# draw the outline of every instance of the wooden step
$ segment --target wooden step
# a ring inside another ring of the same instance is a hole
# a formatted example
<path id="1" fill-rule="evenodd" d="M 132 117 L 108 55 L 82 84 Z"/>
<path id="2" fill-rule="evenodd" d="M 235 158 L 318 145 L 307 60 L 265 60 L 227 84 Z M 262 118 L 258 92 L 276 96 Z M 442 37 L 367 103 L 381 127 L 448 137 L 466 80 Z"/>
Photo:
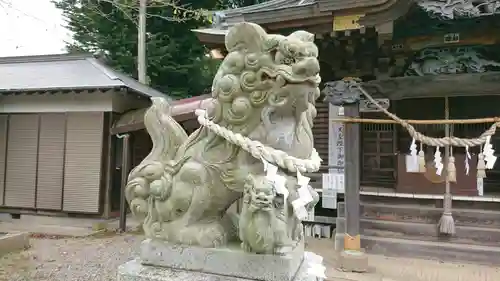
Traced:
<path id="1" fill-rule="evenodd" d="M 375 219 L 387 221 L 400 221 L 422 223 L 437 224 L 443 212 L 441 208 L 415 205 L 395 205 L 380 203 L 362 203 L 360 207 L 360 211 L 362 218 L 371 219 Z M 452 213 L 457 226 L 474 226 L 484 228 L 496 228 L 500 229 L 500 211 L 454 208 Z M 338 205 L 338 217 L 345 217 L 345 212 L 344 203 L 340 202 Z"/>
<path id="2" fill-rule="evenodd" d="M 443 198 L 416 198 L 394 197 L 389 196 L 367 195 L 360 195 L 361 201 L 364 203 L 376 203 L 378 204 L 383 203 L 393 205 L 414 205 L 421 206 L 438 207 L 438 208 L 443 206 Z M 495 210 L 500 211 L 500 202 L 486 201 L 475 201 L 453 200 L 453 208 L 462 208 L 482 210 Z M 489 198 L 481 197 L 481 199 L 487 200 Z M 461 196 L 463 198 L 467 197 Z"/>
<path id="3" fill-rule="evenodd" d="M 417 223 L 409 222 L 387 221 L 368 219 L 362 219 L 360 222 L 361 234 L 376 237 L 397 238 L 415 240 L 440 242 L 439 241 L 462 244 L 469 244 L 487 246 L 496 246 L 500 245 L 500 229 L 463 226 L 456 226 L 456 233 L 452 236 L 440 236 L 436 224 Z M 337 218 L 337 228 L 338 233 L 345 233 L 345 218 Z"/>
<path id="4" fill-rule="evenodd" d="M 486 246 L 481 246 L 466 244 L 458 244 L 446 242 L 420 241 L 404 239 L 367 236 L 362 235 L 361 240 L 362 247 L 369 253 L 389 256 L 431 259 L 437 259 L 443 261 L 460 262 L 473 263 L 497 266 L 500 264 L 500 247 Z M 337 233 L 335 239 L 336 248 L 338 251 L 343 242 L 345 236 L 341 233 Z"/>

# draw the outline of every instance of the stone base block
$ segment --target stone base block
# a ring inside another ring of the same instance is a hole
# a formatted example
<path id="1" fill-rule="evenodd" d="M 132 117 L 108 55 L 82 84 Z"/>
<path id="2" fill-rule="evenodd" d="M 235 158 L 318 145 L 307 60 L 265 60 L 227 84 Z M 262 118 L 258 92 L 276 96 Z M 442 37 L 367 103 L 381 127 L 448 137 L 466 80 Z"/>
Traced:
<path id="1" fill-rule="evenodd" d="M 243 278 L 236 276 L 231 276 L 228 274 L 213 274 L 186 270 L 174 269 L 156 266 L 150 266 L 142 264 L 138 258 L 122 265 L 118 269 L 118 274 L 117 281 L 265 281 L 269 279 L 249 278 Z M 292 278 L 291 281 L 322 281 L 324 280 L 310 275 L 308 273 L 309 264 L 305 259 L 296 273 Z M 279 267 L 274 269 L 279 271 Z M 274 280 L 280 280 L 275 278 Z"/>
<path id="2" fill-rule="evenodd" d="M 366 254 L 364 252 L 360 251 L 352 251 L 346 250 L 341 252 L 339 260 L 340 266 L 343 271 L 352 272 L 359 272 L 359 273 L 368 271 L 368 258 Z"/>
<path id="3" fill-rule="evenodd" d="M 11 252 L 18 251 L 26 249 L 30 247 L 30 238 L 29 233 L 9 233 L 4 235 L 0 233 L 0 256 Z"/>
<path id="4" fill-rule="evenodd" d="M 303 242 L 299 243 L 285 256 L 270 255 L 261 255 L 249 253 L 242 251 L 239 245 L 234 245 L 224 248 L 205 248 L 182 245 L 169 244 L 164 241 L 162 241 L 148 239 L 142 242 L 140 258 L 141 264 L 145 266 L 149 266 L 167 268 L 163 274 L 173 274 L 176 272 L 182 275 L 187 271 L 202 272 L 200 273 L 228 276 L 233 276 L 231 280 L 252 280 L 275 281 L 291 281 L 295 277 L 304 258 L 304 246 Z M 171 279 L 174 280 L 184 280 L 182 279 Z M 198 273 L 197 276 L 203 276 Z"/>

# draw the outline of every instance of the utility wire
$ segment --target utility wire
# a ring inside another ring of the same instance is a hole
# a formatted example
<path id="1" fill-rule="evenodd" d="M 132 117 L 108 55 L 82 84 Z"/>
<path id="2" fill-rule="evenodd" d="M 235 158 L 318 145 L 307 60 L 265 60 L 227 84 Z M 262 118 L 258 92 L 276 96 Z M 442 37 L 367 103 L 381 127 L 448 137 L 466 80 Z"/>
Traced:
<path id="1" fill-rule="evenodd" d="M 24 11 L 18 8 L 13 5 L 12 1 L 4 0 L 0 0 L 0 8 L 3 8 L 6 15 L 10 15 L 11 10 L 17 13 L 17 18 L 20 18 L 19 14 L 25 17 L 33 19 L 43 24 L 45 31 L 54 36 L 55 35 L 58 37 L 54 39 L 59 39 L 65 43 L 69 43 L 66 39 L 61 37 L 66 37 L 60 32 L 64 30 L 67 36 L 69 33 L 64 26 L 53 23 L 51 24 L 44 20 L 30 13 Z"/>

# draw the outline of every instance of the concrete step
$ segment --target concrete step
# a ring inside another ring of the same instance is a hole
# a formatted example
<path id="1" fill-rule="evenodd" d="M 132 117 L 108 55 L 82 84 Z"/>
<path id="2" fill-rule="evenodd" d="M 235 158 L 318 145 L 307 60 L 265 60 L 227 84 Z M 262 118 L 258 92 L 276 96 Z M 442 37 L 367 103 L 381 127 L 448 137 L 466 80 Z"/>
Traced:
<path id="1" fill-rule="evenodd" d="M 462 244 L 469 244 L 487 246 L 496 246 L 500 245 L 500 229 L 476 227 L 464 226 L 456 226 L 456 233 L 452 236 L 439 236 L 437 228 L 437 224 L 391 221 L 386 221 L 370 219 L 361 219 L 360 224 L 361 230 L 361 234 L 377 237 L 396 238 L 415 240 L 440 242 L 446 242 Z M 337 233 L 345 233 L 345 218 L 337 218 Z"/>
<path id="2" fill-rule="evenodd" d="M 467 244 L 458 244 L 445 242 L 420 241 L 403 239 L 368 236 L 361 236 L 361 244 L 367 253 L 389 256 L 431 259 L 437 259 L 442 261 L 457 262 L 473 263 L 497 266 L 500 264 L 500 247 L 471 245 Z M 336 249 L 339 250 L 345 237 L 342 233 L 338 233 L 335 238 Z"/>
<path id="3" fill-rule="evenodd" d="M 398 205 L 379 203 L 367 203 L 363 202 L 360 207 L 360 211 L 362 218 L 389 221 L 399 221 L 421 223 L 437 224 L 442 214 L 442 208 L 428 206 L 410 205 Z M 453 215 L 456 225 L 461 226 L 474 226 L 484 228 L 496 228 L 500 229 L 500 211 L 454 208 L 453 211 Z M 344 203 L 342 202 L 338 204 L 338 217 L 345 217 L 345 212 Z"/>

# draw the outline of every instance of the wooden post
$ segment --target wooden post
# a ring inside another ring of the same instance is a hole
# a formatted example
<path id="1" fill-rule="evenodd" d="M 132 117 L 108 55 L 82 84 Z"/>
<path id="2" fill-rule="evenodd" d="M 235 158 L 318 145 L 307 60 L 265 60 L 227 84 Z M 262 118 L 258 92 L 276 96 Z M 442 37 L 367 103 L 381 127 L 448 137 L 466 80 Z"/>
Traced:
<path id="1" fill-rule="evenodd" d="M 125 232 L 126 230 L 127 205 L 125 194 L 125 188 L 127 181 L 129 170 L 130 149 L 129 148 L 130 134 L 125 134 L 122 138 L 123 143 L 122 144 L 122 161 L 121 182 L 122 186 L 120 190 L 120 214 L 119 227 L 120 231 Z"/>
<path id="2" fill-rule="evenodd" d="M 361 248 L 360 229 L 360 198 L 359 194 L 360 190 L 360 131 L 359 124 L 355 123 L 346 123 L 344 129 L 344 140 L 345 170 L 344 174 L 345 188 L 344 200 L 345 202 L 345 216 L 344 251 L 342 251 L 339 260 L 340 266 L 344 271 L 359 272 L 366 272 L 368 269 L 368 260 Z M 359 117 L 359 105 L 362 94 L 358 86 L 360 79 L 352 78 L 339 81 L 327 82 L 322 93 L 327 101 L 334 105 L 339 106 L 343 109 L 344 116 L 350 118 L 355 118 Z"/>
<path id="3" fill-rule="evenodd" d="M 360 187 L 360 129 L 358 123 L 346 123 L 344 131 L 344 138 L 346 146 L 345 151 L 345 193 L 344 198 L 345 202 L 346 230 L 344 238 L 344 250 L 361 251 L 360 236 L 360 199 L 359 195 Z M 359 103 L 355 103 L 344 106 L 344 116 L 356 118 L 359 117 Z"/>

